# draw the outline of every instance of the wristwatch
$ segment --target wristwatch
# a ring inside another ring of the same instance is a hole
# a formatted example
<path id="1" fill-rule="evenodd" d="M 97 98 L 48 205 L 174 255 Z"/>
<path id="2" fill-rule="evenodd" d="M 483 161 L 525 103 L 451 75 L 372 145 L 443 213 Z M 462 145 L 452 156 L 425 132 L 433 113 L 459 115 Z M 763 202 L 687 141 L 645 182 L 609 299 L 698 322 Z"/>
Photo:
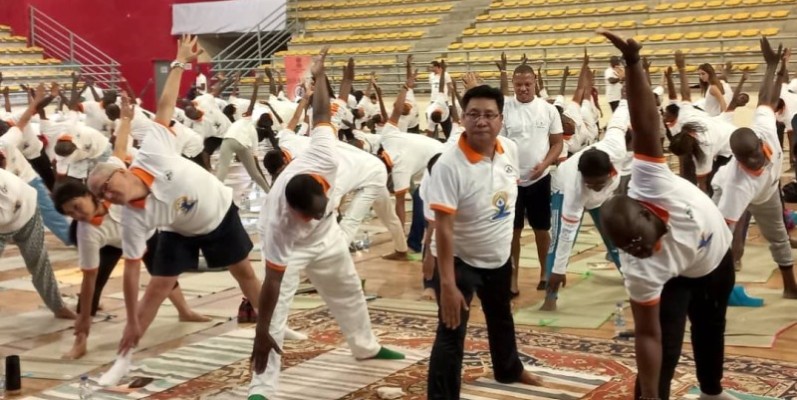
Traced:
<path id="1" fill-rule="evenodd" d="M 186 68 L 186 64 L 182 62 L 178 61 L 174 60 L 176 61 L 171 62 L 170 67 L 170 69 L 179 68 L 185 70 Z"/>

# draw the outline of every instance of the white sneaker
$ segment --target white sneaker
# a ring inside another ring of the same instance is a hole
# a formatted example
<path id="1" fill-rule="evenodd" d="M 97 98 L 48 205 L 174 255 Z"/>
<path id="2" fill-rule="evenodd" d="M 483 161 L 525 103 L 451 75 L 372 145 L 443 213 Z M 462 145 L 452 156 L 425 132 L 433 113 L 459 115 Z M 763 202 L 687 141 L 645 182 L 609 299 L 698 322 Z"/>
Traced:
<path id="1" fill-rule="evenodd" d="M 308 339 L 308 336 L 300 332 L 291 329 L 286 327 L 286 329 L 284 337 L 285 340 L 294 340 L 303 341 Z"/>
<path id="2" fill-rule="evenodd" d="M 100 377 L 98 384 L 105 387 L 118 385 L 122 378 L 124 378 L 129 372 L 132 366 L 132 350 L 125 355 L 119 355 L 111 368 Z"/>

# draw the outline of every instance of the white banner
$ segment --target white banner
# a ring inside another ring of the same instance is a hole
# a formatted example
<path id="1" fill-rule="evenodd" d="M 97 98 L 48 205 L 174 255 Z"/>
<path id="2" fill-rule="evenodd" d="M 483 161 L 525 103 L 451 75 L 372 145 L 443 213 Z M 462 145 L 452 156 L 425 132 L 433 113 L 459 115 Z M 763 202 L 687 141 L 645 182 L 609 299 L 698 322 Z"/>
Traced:
<path id="1" fill-rule="evenodd" d="M 173 18 L 172 35 L 187 34 L 213 34 L 237 32 L 247 32 L 254 29 L 258 23 L 263 22 L 261 29 L 273 31 L 285 29 L 285 17 L 284 13 L 286 0 L 230 0 L 226 1 L 207 2 L 183 4 L 174 4 L 172 8 Z M 281 16 L 268 17 L 279 10 Z"/>

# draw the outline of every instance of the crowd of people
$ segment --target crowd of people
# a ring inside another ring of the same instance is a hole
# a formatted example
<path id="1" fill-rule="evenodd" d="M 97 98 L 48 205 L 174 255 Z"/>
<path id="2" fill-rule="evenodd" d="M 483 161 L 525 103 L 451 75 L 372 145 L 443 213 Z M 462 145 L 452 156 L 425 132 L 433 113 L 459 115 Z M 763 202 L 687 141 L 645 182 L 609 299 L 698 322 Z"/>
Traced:
<path id="1" fill-rule="evenodd" d="M 67 94 L 56 84 L 27 88 L 29 106 L 13 112 L 7 95 L 0 126 L 0 253 L 8 241 L 18 245 L 39 296 L 57 318 L 75 318 L 75 346 L 63 357 L 73 360 L 83 357 L 103 288 L 122 257 L 126 324 L 115 362 L 98 383 L 113 386 L 130 371 L 133 352 L 166 297 L 175 305 L 180 321 L 208 321 L 189 307 L 179 287 L 179 274 L 197 269 L 201 255 L 210 268 L 226 267 L 257 314 L 249 400 L 264 400 L 276 395 L 289 309 L 304 273 L 327 304 L 356 360 L 405 358 L 402 353 L 382 346 L 372 330 L 366 300 L 351 252 L 360 226 L 373 210 L 388 231 L 394 251 L 382 258 L 406 262 L 411 251 L 422 255 L 424 296 L 439 303 L 439 324 L 429 362 L 428 399 L 459 399 L 466 330 L 472 297 L 478 295 L 486 318 L 494 376 L 499 383 L 548 384 L 525 370 L 517 349 L 511 301 L 519 295 L 521 234 L 529 221 L 541 269 L 536 289 L 545 293 L 542 310 L 556 313 L 559 290 L 567 283 L 567 269 L 585 211 L 589 213 L 629 294 L 634 320 L 638 375 L 636 399 L 666 399 L 681 350 L 688 316 L 702 399 L 734 399 L 722 387 L 725 317 L 751 218 L 755 220 L 782 275 L 784 298 L 797 298 L 791 246 L 780 188 L 784 160 L 783 141 L 797 131 L 797 80 L 789 81 L 787 68 L 790 52 L 761 39 L 761 53 L 766 65 L 751 126 L 734 126 L 733 113 L 751 100 L 743 90 L 747 72 L 731 87 L 731 66 L 700 65 L 698 75 L 701 100 L 693 102 L 684 54 L 675 53 L 675 71 L 669 67 L 655 89 L 640 44 L 600 30 L 622 54 L 611 58 L 604 75 L 608 123 L 603 127 L 596 73 L 585 50 L 574 93 L 565 94 L 570 71 L 566 69 L 556 96 L 548 93 L 541 75 L 525 58 L 511 70 L 505 54 L 498 63 L 500 87 L 485 85 L 476 73 L 467 73 L 460 83 L 450 78 L 445 60 L 430 63 L 430 105 L 421 111 L 415 95 L 418 75 L 412 56 L 407 57 L 404 81 L 390 109 L 374 76 L 364 91 L 354 90 L 355 64 L 350 58 L 336 92 L 324 67 L 328 48 L 320 51 L 296 101 L 286 98 L 276 69 L 256 74 L 250 98 L 238 98 L 240 75 L 205 78 L 180 98 L 180 82 L 186 68 L 202 52 L 195 37 L 183 35 L 154 113 L 143 109 L 129 84 L 122 91 L 102 90 L 76 74 Z M 261 283 L 249 262 L 253 244 L 241 221 L 231 188 L 223 184 L 236 158 L 258 188 L 266 193 L 257 226 L 266 275 Z M 63 304 L 44 242 L 45 225 L 64 244 L 77 247 L 83 278 L 76 312 Z M 139 284 L 142 260 L 151 277 L 140 299 Z M 664 145 L 679 159 L 679 171 L 670 171 Z M 405 231 L 408 195 L 412 203 L 410 230 Z M 268 83 L 268 96 L 259 89 Z"/>

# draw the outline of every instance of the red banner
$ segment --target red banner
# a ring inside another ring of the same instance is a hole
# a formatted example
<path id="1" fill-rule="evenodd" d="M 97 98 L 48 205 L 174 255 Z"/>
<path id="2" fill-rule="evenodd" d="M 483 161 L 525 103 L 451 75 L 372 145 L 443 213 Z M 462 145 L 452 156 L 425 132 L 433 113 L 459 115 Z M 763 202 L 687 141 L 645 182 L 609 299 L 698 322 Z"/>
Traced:
<path id="1" fill-rule="evenodd" d="M 285 56 L 284 59 L 286 78 L 286 94 L 292 101 L 302 97 L 304 93 L 303 83 L 311 79 L 310 72 L 310 68 L 312 64 L 312 57 L 308 56 Z"/>

